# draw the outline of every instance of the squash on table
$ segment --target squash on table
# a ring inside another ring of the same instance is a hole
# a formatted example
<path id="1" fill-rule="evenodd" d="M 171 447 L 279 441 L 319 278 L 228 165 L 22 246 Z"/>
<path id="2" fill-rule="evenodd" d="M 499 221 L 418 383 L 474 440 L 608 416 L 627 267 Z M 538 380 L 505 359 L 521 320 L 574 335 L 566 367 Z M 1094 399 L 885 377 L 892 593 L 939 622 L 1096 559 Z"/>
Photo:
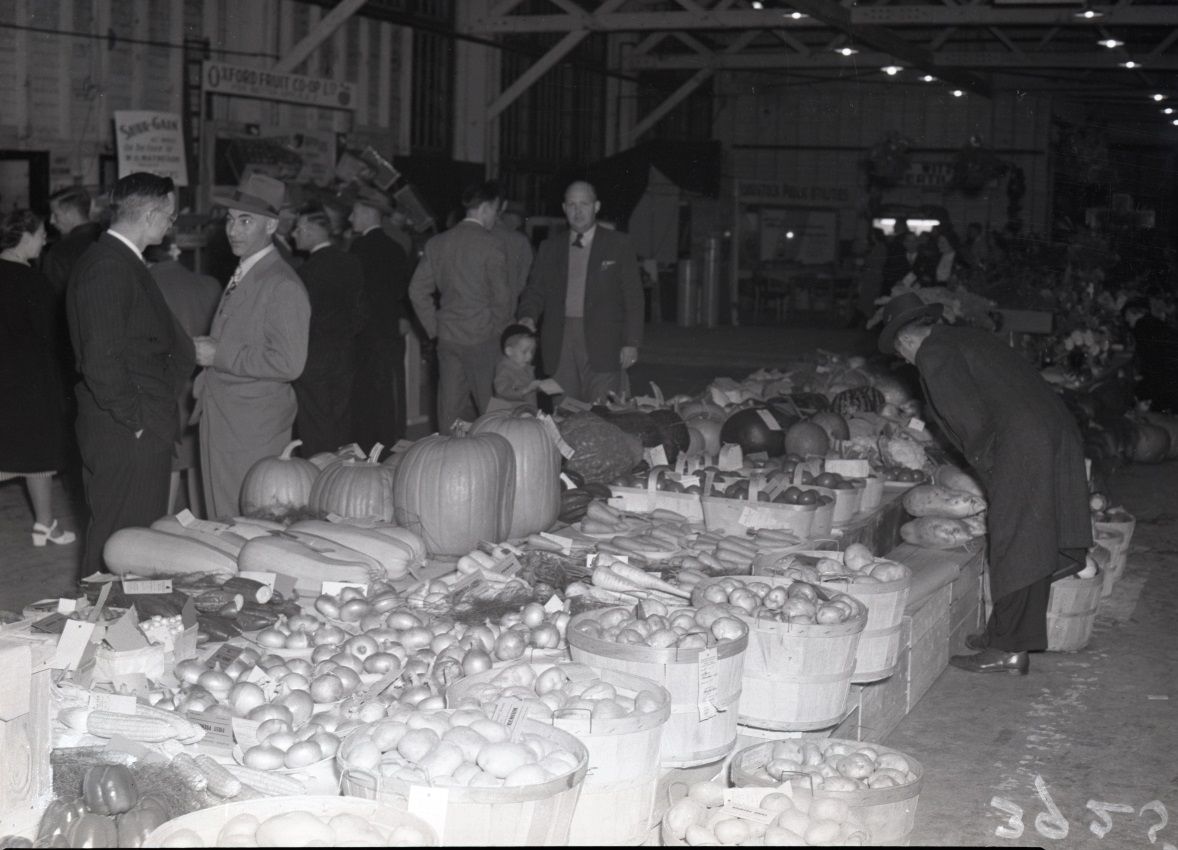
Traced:
<path id="1" fill-rule="evenodd" d="M 292 532 L 301 532 L 323 538 L 366 555 L 376 560 L 386 571 L 391 579 L 401 578 L 413 567 L 421 566 L 424 562 L 424 552 L 419 541 L 403 540 L 376 528 L 367 528 L 343 522 L 329 522 L 322 520 L 304 520 L 292 524 L 288 529 Z"/>
<path id="2" fill-rule="evenodd" d="M 512 509 L 512 520 L 507 536 L 511 538 L 522 538 L 534 533 L 549 529 L 557 518 L 561 507 L 560 482 L 560 455 L 555 443 L 543 424 L 523 406 L 515 409 L 490 412 L 477 419 L 470 431 L 475 434 L 499 434 L 511 444 L 515 459 L 515 494 Z"/>
<path id="3" fill-rule="evenodd" d="M 280 573 L 295 578 L 297 590 L 319 592 L 323 581 L 334 581 L 361 584 L 371 584 L 388 578 L 385 569 L 377 560 L 363 553 L 321 537 L 296 531 L 288 531 L 279 535 L 251 540 L 242 548 L 238 563 L 241 570 Z"/>
<path id="4" fill-rule="evenodd" d="M 497 433 L 472 433 L 465 436 L 431 436 L 417 442 L 406 451 L 396 476 L 394 500 L 397 524 L 421 535 L 429 554 L 460 556 L 474 549 L 480 541 L 499 542 L 507 538 L 511 528 L 516 483 L 515 456 L 510 443 Z"/>
<path id="5" fill-rule="evenodd" d="M 393 470 L 376 462 L 384 446 L 377 443 L 366 459 L 348 459 L 329 466 L 320 473 L 310 492 L 308 507 L 311 512 L 321 517 L 333 514 L 346 519 L 375 519 L 387 522 L 394 518 L 394 499 L 393 490 L 395 475 Z"/>
<path id="6" fill-rule="evenodd" d="M 312 486 L 319 474 L 319 469 L 309 460 L 292 456 L 293 450 L 302 444 L 302 440 L 294 440 L 276 457 L 263 458 L 254 463 L 247 472 L 242 485 L 240 496 L 241 511 L 246 516 L 281 517 L 306 508 Z"/>
<path id="7" fill-rule="evenodd" d="M 165 578 L 170 576 L 194 573 L 208 573 L 226 578 L 238 572 L 237 557 L 210 543 L 187 536 L 148 528 L 130 527 L 115 531 L 104 544 L 103 557 L 109 570 L 116 575 L 132 574 L 145 578 Z"/>

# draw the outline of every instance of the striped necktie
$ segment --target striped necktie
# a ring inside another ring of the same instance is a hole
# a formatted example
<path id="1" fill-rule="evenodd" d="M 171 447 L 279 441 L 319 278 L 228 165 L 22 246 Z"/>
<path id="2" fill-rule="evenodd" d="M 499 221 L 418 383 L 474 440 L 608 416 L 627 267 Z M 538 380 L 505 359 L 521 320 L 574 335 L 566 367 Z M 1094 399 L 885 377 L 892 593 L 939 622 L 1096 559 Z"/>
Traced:
<path id="1" fill-rule="evenodd" d="M 583 234 L 579 233 L 575 233 L 575 237 L 572 243 L 572 247 L 580 248 L 584 247 L 583 240 Z"/>

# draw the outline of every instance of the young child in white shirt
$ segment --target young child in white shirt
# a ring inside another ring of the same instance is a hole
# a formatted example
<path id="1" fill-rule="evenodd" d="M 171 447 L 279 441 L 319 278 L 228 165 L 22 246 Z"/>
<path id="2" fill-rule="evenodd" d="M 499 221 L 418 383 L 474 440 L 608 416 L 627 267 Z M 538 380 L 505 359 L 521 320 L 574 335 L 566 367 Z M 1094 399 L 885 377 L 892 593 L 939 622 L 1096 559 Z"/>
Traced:
<path id="1" fill-rule="evenodd" d="M 537 407 L 537 391 L 543 382 L 536 379 L 533 363 L 537 345 L 535 336 L 525 325 L 510 325 L 501 336 L 501 350 L 503 355 L 496 366 L 493 388 L 495 397 L 504 401 Z"/>

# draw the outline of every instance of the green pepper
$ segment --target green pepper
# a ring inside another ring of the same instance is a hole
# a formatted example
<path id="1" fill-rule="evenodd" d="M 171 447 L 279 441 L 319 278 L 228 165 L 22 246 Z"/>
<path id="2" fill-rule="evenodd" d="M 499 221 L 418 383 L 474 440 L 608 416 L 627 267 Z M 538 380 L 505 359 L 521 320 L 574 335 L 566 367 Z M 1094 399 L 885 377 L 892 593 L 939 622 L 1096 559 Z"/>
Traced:
<path id="1" fill-rule="evenodd" d="M 119 848 L 141 848 L 147 835 L 152 831 L 170 819 L 166 806 L 158 798 L 151 796 L 144 796 L 132 809 L 115 817 Z"/>
<path id="2" fill-rule="evenodd" d="M 4 848 L 4 850 L 15 850 L 18 848 L 32 848 L 33 844 L 31 840 L 22 836 L 6 835 L 0 837 L 0 848 Z"/>
<path id="3" fill-rule="evenodd" d="M 76 848 L 106 848 L 118 846 L 118 835 L 114 818 L 89 812 L 84 814 L 70 826 L 68 836 L 69 846 Z"/>
<path id="4" fill-rule="evenodd" d="M 80 797 L 53 799 L 48 805 L 41 819 L 36 840 L 37 846 L 46 846 L 55 838 L 59 837 L 64 838 L 68 833 L 69 827 L 86 812 L 86 806 L 84 800 Z"/>
<path id="5" fill-rule="evenodd" d="M 83 797 L 89 812 L 101 815 L 112 815 L 125 812 L 132 808 L 139 799 L 139 795 L 134 776 L 125 765 L 98 765 L 88 769 L 83 778 Z"/>

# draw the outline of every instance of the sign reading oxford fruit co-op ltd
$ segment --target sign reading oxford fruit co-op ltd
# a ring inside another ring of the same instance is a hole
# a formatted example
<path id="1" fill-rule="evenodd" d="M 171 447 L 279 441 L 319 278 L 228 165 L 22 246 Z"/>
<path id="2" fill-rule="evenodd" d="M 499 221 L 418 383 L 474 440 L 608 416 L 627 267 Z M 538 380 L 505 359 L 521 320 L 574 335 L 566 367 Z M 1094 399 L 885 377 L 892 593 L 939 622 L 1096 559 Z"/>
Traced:
<path id="1" fill-rule="evenodd" d="M 324 108 L 354 110 L 355 96 L 352 84 L 328 79 L 271 71 L 266 69 L 209 60 L 202 63 L 202 92 L 207 93 L 289 102 Z"/>

